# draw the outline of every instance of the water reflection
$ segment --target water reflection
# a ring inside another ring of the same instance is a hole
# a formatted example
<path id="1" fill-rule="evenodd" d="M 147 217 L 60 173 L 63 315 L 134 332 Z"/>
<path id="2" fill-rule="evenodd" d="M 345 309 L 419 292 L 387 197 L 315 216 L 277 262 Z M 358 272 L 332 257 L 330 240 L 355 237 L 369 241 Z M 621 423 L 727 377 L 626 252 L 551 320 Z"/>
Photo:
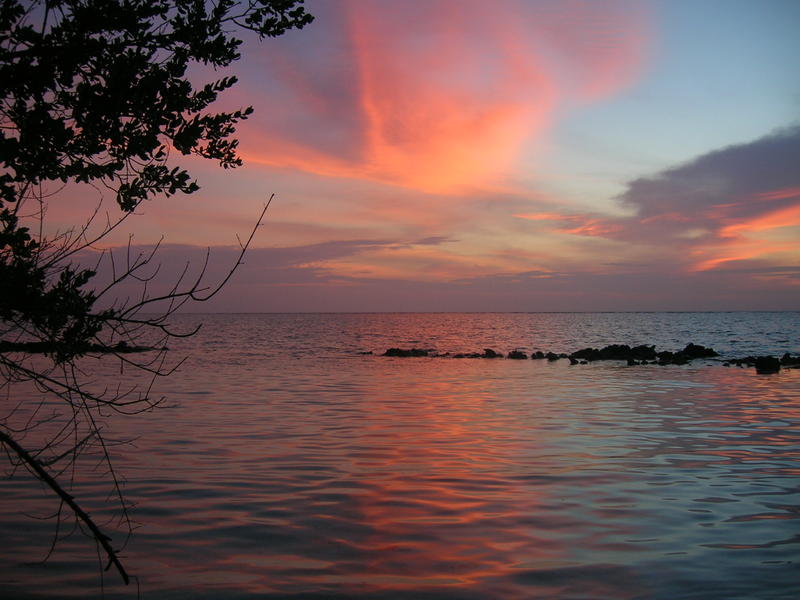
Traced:
<path id="1" fill-rule="evenodd" d="M 126 494 L 139 505 L 135 516 L 142 525 L 125 554 L 130 570 L 140 574 L 144 594 L 160 598 L 687 598 L 793 598 L 797 590 L 798 484 L 800 372 L 765 378 L 744 370 L 719 367 L 659 369 L 598 364 L 578 369 L 547 362 L 361 359 L 268 361 L 237 356 L 218 361 L 219 368 L 188 371 L 168 382 L 175 407 L 112 424 L 120 435 L 139 436 L 136 451 L 120 455 L 116 464 L 127 477 Z M 0 590 L 58 590 L 63 597 L 96 594 L 97 572 L 73 558 L 82 541 L 79 537 L 61 547 L 47 569 L 18 566 L 41 549 L 14 527 L 7 506 L 0 518 L 0 535 L 14 543 L 15 556 L 4 555 L 14 574 L 0 577 Z M 37 497 L 36 491 L 18 483 L 2 488 L 19 502 Z M 107 598 L 136 596 L 110 583 L 106 587 Z"/>

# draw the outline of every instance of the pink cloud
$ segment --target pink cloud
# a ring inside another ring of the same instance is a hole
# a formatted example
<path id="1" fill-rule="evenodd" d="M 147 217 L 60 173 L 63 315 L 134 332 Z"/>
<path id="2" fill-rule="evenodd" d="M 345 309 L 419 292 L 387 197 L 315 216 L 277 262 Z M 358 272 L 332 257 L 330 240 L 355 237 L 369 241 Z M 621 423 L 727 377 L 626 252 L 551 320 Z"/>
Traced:
<path id="1" fill-rule="evenodd" d="M 349 2 L 337 5 L 335 16 L 327 5 L 319 4 L 318 33 L 305 49 L 295 42 L 284 55 L 279 50 L 261 63 L 263 80 L 278 82 L 275 106 L 259 116 L 259 131 L 247 137 L 243 155 L 252 162 L 338 177 L 363 178 L 435 193 L 455 193 L 467 187 L 495 184 L 530 141 L 541 137 L 554 122 L 556 106 L 608 97 L 631 83 L 641 69 L 648 20 L 640 4 L 623 1 L 597 3 L 587 2 L 492 2 L 445 0 L 437 3 Z"/>

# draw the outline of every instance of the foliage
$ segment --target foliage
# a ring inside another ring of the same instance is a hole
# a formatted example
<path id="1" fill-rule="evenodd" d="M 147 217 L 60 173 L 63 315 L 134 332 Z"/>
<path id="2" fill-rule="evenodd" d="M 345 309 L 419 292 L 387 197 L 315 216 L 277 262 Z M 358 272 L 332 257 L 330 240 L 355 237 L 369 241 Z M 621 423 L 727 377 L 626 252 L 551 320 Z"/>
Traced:
<path id="1" fill-rule="evenodd" d="M 111 352 L 123 362 L 157 376 L 166 375 L 161 354 L 144 360 L 132 360 L 126 352 L 144 331 L 156 330 L 167 337 L 174 334 L 165 320 L 186 300 L 206 300 L 221 287 L 202 284 L 203 275 L 186 283 L 181 273 L 169 294 L 151 297 L 146 290 L 133 301 L 98 310 L 98 300 L 123 281 L 133 279 L 147 285 L 148 276 L 142 273 L 154 255 L 127 256 L 122 264 L 111 263 L 115 273 L 108 288 L 92 288 L 95 271 L 72 264 L 75 255 L 108 234 L 146 199 L 196 191 L 199 186 L 185 169 L 169 163 L 171 154 L 194 155 L 217 161 L 224 169 L 241 165 L 234 136 L 237 124 L 253 112 L 252 106 L 225 113 L 210 110 L 220 94 L 237 83 L 232 76 L 197 85 L 196 75 L 229 66 L 241 57 L 239 32 L 250 32 L 261 39 L 306 26 L 313 18 L 297 0 L 3 0 L 0 10 L 0 325 L 0 335 L 14 335 L 16 341 L 0 340 L 0 387 L 10 399 L 12 383 L 33 382 L 41 390 L 65 401 L 72 411 L 70 436 L 62 432 L 32 448 L 24 448 L 17 439 L 30 431 L 13 429 L 9 421 L 0 420 L 0 442 L 14 465 L 23 465 L 64 500 L 52 466 L 60 460 L 73 460 L 94 441 L 109 458 L 93 411 L 109 408 L 128 412 L 155 406 L 148 390 L 133 396 L 127 392 L 106 396 L 85 391 L 76 361 L 91 352 Z M 92 236 L 88 224 L 52 238 L 31 230 L 30 223 L 42 218 L 45 204 L 59 199 L 48 190 L 73 182 L 111 189 L 121 212 Z M 116 555 L 94 524 L 85 524 L 127 580 Z M 43 349 L 49 364 L 31 360 L 24 350 Z M 167 304 L 158 316 L 141 317 L 141 310 Z M 87 514 L 69 505 L 80 521 Z"/>

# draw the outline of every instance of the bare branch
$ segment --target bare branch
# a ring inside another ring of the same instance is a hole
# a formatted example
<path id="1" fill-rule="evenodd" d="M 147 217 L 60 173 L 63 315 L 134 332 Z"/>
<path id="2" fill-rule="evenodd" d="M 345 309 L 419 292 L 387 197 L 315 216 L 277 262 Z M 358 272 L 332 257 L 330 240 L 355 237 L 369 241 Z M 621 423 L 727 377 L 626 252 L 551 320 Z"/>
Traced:
<path id="1" fill-rule="evenodd" d="M 54 493 L 71 509 L 78 519 L 84 522 L 91 532 L 93 537 L 103 548 L 109 560 L 106 570 L 115 566 L 127 586 L 129 582 L 129 577 L 120 561 L 116 552 L 110 544 L 111 538 L 105 535 L 86 512 L 79 506 L 72 496 L 63 489 L 60 485 L 46 470 L 42 465 L 11 437 L 4 432 L 0 431 L 0 441 L 13 451 L 32 471 L 39 479 L 49 486 Z"/>

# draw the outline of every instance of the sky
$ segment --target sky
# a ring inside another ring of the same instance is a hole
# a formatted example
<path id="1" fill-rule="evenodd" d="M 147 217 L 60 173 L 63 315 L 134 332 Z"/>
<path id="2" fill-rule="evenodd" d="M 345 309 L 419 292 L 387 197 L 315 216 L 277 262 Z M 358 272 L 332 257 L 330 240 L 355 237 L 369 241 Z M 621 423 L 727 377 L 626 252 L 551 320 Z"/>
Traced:
<path id="1" fill-rule="evenodd" d="M 256 113 L 238 128 L 244 167 L 226 171 L 198 158 L 184 161 L 202 189 L 194 195 L 147 201 L 124 227 L 103 242 L 108 248 L 131 241 L 143 249 L 163 237 L 159 257 L 167 274 L 189 261 L 196 267 L 210 247 L 209 277 L 217 276 L 236 260 L 239 239 L 247 236 L 268 196 L 276 195 L 241 268 L 219 296 L 194 311 L 475 311 L 800 310 L 800 37 L 800 3 L 795 0 L 404 0 L 307 0 L 306 7 L 317 18 L 310 26 L 274 39 L 245 41 L 242 58 L 229 72 L 196 71 L 198 80 L 235 73 L 241 82 L 220 100 L 220 109 L 253 105 Z M 75 217 L 79 202 L 49 216 L 57 226 Z"/>

